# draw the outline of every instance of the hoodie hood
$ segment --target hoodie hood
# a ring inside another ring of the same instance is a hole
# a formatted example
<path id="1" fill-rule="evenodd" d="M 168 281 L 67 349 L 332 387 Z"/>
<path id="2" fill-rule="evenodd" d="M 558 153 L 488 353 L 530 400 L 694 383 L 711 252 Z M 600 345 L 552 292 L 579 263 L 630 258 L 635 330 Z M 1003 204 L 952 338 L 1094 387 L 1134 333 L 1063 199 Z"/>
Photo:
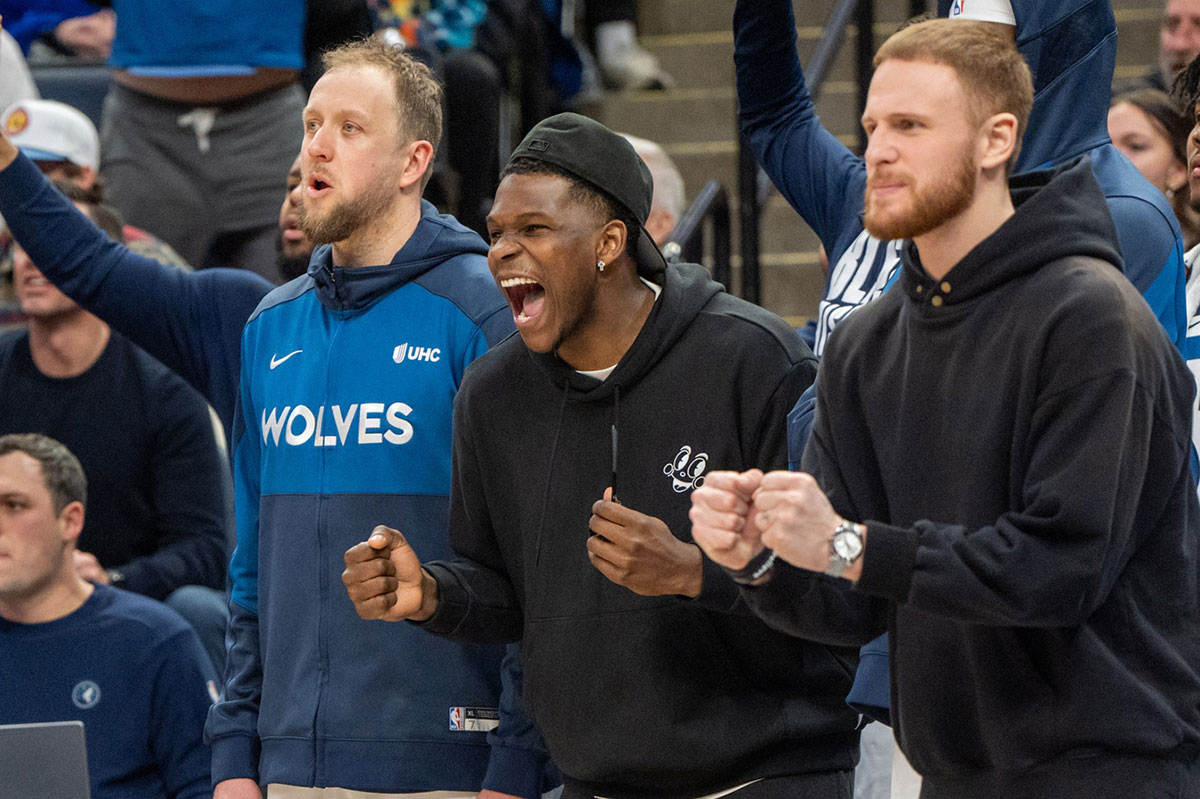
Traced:
<path id="1" fill-rule="evenodd" d="M 1009 182 L 1016 213 L 973 249 L 940 280 L 935 280 L 922 268 L 915 243 L 906 240 L 902 250 L 903 268 L 902 285 L 907 295 L 915 302 L 947 307 L 969 301 L 1012 279 L 1066 257 L 1090 257 L 1109 262 L 1119 270 L 1122 264 L 1116 232 L 1104 195 L 1093 174 L 1089 158 L 1085 156 L 1067 165 L 1014 177 Z"/>
<path id="2" fill-rule="evenodd" d="M 306 274 L 315 282 L 319 301 L 333 311 L 353 311 L 362 310 L 384 295 L 446 261 L 464 254 L 487 255 L 488 247 L 481 237 L 449 215 L 441 214 L 429 201 L 421 200 L 421 220 L 408 240 L 387 265 L 348 268 L 332 265 L 332 245 L 322 245 L 315 249 Z"/>
<path id="3" fill-rule="evenodd" d="M 704 266 L 683 263 L 668 266 L 660 295 L 636 339 L 607 380 L 599 381 L 580 373 L 559 358 L 557 353 L 528 353 L 551 382 L 569 392 L 573 400 L 583 401 L 608 401 L 614 392 L 632 386 L 672 348 L 695 318 L 713 297 L 724 291 L 723 286 L 711 279 Z"/>
<path id="4" fill-rule="evenodd" d="M 1032 71 L 1035 91 L 1033 107 L 1015 172 L 1029 171 L 1065 162 L 1109 141 L 1107 130 L 1107 116 L 1117 49 L 1117 32 L 1115 19 L 1109 0 L 1011 0 L 1016 22 L 1016 44 Z M 938 15 L 944 17 L 948 15 L 952 0 L 938 0 Z"/>

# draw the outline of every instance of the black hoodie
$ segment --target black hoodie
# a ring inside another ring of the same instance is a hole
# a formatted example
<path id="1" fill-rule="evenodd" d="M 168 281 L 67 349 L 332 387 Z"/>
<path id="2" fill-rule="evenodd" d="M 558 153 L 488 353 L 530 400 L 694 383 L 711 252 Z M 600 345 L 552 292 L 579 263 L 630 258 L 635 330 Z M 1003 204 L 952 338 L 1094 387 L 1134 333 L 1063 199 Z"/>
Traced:
<path id="1" fill-rule="evenodd" d="M 478 360 L 468 371 L 456 401 L 451 543 L 460 559 L 426 566 L 440 584 L 439 610 L 425 625 L 430 631 L 481 642 L 523 638 L 526 702 L 568 784 L 605 797 L 695 797 L 758 778 L 854 767 L 857 756 L 856 716 L 843 703 L 857 659 L 854 649 L 823 647 L 773 632 L 738 603 L 736 585 L 706 560 L 701 599 L 639 596 L 608 580 L 588 562 L 586 544 L 591 507 L 611 482 L 611 424 L 619 427 L 618 497 L 626 506 L 661 519 L 679 538 L 690 541 L 690 493 L 708 470 L 785 466 L 785 413 L 815 376 L 815 358 L 791 329 L 770 313 L 728 295 L 697 265 L 670 266 L 661 295 L 631 349 L 604 383 L 579 374 L 555 356 L 532 354 L 515 335 Z"/>
<path id="2" fill-rule="evenodd" d="M 819 480 L 839 514 L 867 523 L 867 542 L 858 589 L 858 623 L 891 632 L 892 717 L 901 747 L 925 779 L 922 797 L 965 799 L 1178 796 L 1200 749 L 1200 519 L 1188 462 L 1193 388 L 1189 373 L 1143 300 L 1121 275 L 1111 219 L 1085 159 L 1054 172 L 1033 173 L 1012 182 L 1016 213 L 940 280 L 931 279 L 908 243 L 900 286 L 846 320 L 832 335 L 823 361 L 817 419 L 802 465 Z M 755 609 L 797 634 L 812 634 L 803 593 L 818 580 L 788 567 L 767 586 L 745 592 Z"/>

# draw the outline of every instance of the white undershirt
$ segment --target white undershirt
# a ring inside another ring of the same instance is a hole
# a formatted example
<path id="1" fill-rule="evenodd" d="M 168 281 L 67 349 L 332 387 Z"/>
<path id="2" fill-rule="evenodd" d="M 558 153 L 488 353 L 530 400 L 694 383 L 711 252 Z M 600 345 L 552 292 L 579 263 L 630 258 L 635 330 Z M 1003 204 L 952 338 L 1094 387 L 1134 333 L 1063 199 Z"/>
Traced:
<path id="1" fill-rule="evenodd" d="M 606 380 L 616 368 L 617 364 L 608 367 L 596 370 L 577 370 L 578 373 L 602 381 Z M 661 287 L 643 277 L 638 276 L 640 280 L 654 292 L 654 300 L 656 303 L 662 291 Z M 700 799 L 709 799 L 707 796 Z"/>

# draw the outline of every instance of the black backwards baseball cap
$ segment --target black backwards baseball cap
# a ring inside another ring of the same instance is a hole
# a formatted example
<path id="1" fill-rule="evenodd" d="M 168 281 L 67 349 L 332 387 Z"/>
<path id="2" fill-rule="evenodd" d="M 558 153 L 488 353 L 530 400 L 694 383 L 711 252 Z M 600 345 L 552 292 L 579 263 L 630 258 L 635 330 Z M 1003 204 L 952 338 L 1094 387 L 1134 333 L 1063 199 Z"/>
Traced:
<path id="1" fill-rule="evenodd" d="M 653 190 L 653 180 L 649 169 L 626 139 L 593 119 L 574 113 L 562 113 L 543 120 L 530 131 L 510 156 L 509 163 L 519 158 L 528 158 L 553 165 L 599 190 L 629 210 L 642 226 L 639 239 L 631 250 L 639 274 L 661 285 L 666 268 L 665 259 L 645 229 L 645 223 L 650 213 Z"/>

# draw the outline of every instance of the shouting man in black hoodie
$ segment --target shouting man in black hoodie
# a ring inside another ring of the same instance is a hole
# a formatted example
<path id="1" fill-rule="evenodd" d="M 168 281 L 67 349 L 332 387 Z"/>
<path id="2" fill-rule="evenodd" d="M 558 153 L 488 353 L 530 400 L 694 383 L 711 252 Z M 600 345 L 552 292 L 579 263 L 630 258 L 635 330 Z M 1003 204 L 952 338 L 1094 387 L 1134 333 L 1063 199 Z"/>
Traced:
<path id="1" fill-rule="evenodd" d="M 978 23 L 937 20 L 905 29 L 881 47 L 862 123 L 868 133 L 865 228 L 882 239 L 906 239 L 900 285 L 844 321 L 831 336 L 822 364 L 817 419 L 799 472 L 715 473 L 693 494 L 693 534 L 711 558 L 734 570 L 761 564 L 742 596 L 771 625 L 820 640 L 835 613 L 847 629 L 891 633 L 892 718 L 899 743 L 924 780 L 922 799 L 1200 797 L 1200 613 L 1198 587 L 1200 520 L 1188 463 L 1192 390 L 1187 369 L 1147 306 L 1121 273 L 1112 222 L 1086 160 L 1007 181 L 1033 97 L 1029 71 L 1010 41 Z"/>
<path id="2" fill-rule="evenodd" d="M 651 176 L 628 142 L 590 119 L 564 113 L 532 129 L 509 162 L 489 218 L 491 271 L 510 302 L 518 331 L 467 371 L 456 402 L 451 537 L 457 560 L 422 565 L 399 533 L 382 527 L 347 553 L 344 581 L 362 617 L 414 620 L 433 633 L 480 642 L 524 639 L 525 700 L 565 778 L 565 797 L 670 798 L 803 796 L 827 799 L 850 797 L 857 752 L 857 717 L 844 704 L 861 637 L 828 631 L 826 647 L 773 632 L 738 602 L 737 586 L 690 541 L 689 495 L 712 468 L 745 469 L 762 460 L 785 465 L 784 416 L 815 374 L 815 357 L 781 319 L 727 294 L 698 265 L 667 266 L 643 228 L 651 204 Z"/>

